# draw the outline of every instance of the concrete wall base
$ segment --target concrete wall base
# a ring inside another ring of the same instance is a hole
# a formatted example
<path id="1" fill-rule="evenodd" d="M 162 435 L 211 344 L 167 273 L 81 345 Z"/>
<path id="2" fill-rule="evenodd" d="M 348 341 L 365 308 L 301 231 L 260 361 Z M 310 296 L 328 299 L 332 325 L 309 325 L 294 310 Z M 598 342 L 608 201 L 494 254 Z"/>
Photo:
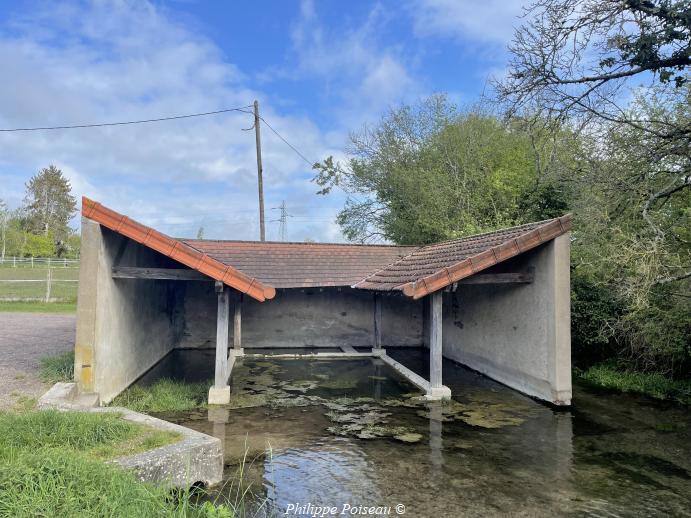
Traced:
<path id="1" fill-rule="evenodd" d="M 207 486 L 212 486 L 221 482 L 223 473 L 223 453 L 221 441 L 217 438 L 165 421 L 121 407 L 86 407 L 80 404 L 81 400 L 76 383 L 57 383 L 39 399 L 38 408 L 54 408 L 62 410 L 92 412 L 114 412 L 120 414 L 123 419 L 142 425 L 161 430 L 179 433 L 182 437 L 181 441 L 144 452 L 114 459 L 108 462 L 134 471 L 139 480 L 174 487 L 187 489 L 200 482 Z"/>

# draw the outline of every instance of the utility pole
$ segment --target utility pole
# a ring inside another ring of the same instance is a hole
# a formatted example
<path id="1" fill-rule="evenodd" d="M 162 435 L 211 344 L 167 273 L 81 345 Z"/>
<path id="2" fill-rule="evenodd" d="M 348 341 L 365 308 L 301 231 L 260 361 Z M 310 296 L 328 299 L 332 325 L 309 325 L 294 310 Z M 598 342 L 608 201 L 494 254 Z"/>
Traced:
<path id="1" fill-rule="evenodd" d="M 287 232 L 287 218 L 292 216 L 287 211 L 285 200 L 283 200 L 281 206 L 271 208 L 274 210 L 280 210 L 280 217 L 276 220 L 271 220 L 279 222 L 279 232 L 281 241 L 285 241 L 286 236 Z"/>
<path id="2" fill-rule="evenodd" d="M 259 207 L 260 235 L 260 241 L 265 241 L 264 203 L 263 186 L 263 173 L 261 151 L 260 123 L 259 110 L 259 104 L 256 99 L 254 102 L 254 123 L 256 143 L 257 168 L 258 174 L 258 185 Z"/>

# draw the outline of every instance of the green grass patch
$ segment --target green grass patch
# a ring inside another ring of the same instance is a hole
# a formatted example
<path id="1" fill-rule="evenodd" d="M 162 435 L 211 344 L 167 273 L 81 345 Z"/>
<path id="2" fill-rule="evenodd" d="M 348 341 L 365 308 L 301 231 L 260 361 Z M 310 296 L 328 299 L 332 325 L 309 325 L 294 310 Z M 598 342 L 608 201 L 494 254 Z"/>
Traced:
<path id="1" fill-rule="evenodd" d="M 15 302 L 0 302 L 0 312 L 19 312 L 42 313 L 76 313 L 76 302 L 52 302 L 48 303 L 35 301 L 17 301 Z"/>
<path id="2" fill-rule="evenodd" d="M 74 375 L 74 351 L 68 351 L 57 355 L 42 358 L 40 362 L 40 378 L 44 381 L 49 383 L 66 382 L 73 381 Z"/>
<path id="3" fill-rule="evenodd" d="M 658 399 L 676 401 L 685 405 L 691 405 L 691 380 L 673 380 L 658 373 L 645 373 L 621 370 L 612 365 L 606 364 L 600 364 L 583 371 L 576 371 L 576 376 L 587 383 L 599 387 L 626 392 L 643 394 Z"/>
<path id="4" fill-rule="evenodd" d="M 210 504 L 198 505 L 193 502 L 190 493 L 185 491 L 173 494 L 168 490 L 138 481 L 132 473 L 105 464 L 82 453 L 62 449 L 44 448 L 38 451 L 19 449 L 0 448 L 0 516 L 25 517 L 51 517 L 55 516 L 76 517 L 152 517 L 231 518 L 235 516 L 229 508 Z"/>
<path id="5" fill-rule="evenodd" d="M 36 450 L 42 448 L 59 448 L 74 451 L 79 451 L 94 458 L 107 459 L 137 453 L 175 442 L 181 438 L 179 434 L 166 431 L 162 431 L 123 420 L 117 413 L 62 412 L 55 410 L 32 410 L 22 413 L 6 412 L 0 414 L 0 443 L 3 447 L 15 450 Z"/>
<path id="6" fill-rule="evenodd" d="M 206 407 L 209 387 L 212 382 L 187 383 L 183 381 L 168 379 L 161 379 L 148 386 L 133 385 L 126 390 L 112 401 L 111 406 L 122 406 L 140 412 L 170 412 L 191 410 Z"/>

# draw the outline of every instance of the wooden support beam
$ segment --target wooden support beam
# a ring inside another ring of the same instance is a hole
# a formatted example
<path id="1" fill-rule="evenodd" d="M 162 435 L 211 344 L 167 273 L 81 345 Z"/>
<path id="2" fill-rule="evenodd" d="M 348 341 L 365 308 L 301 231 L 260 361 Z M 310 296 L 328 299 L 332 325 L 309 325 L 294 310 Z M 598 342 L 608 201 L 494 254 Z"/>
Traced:
<path id="1" fill-rule="evenodd" d="M 432 389 L 442 387 L 442 293 L 440 290 L 429 295 L 430 306 L 430 385 Z"/>
<path id="2" fill-rule="evenodd" d="M 215 280 L 195 270 L 189 269 L 149 268 L 151 267 L 136 267 L 116 266 L 112 268 L 112 277 L 118 279 L 137 279 L 160 280 L 197 281 L 213 281 Z"/>
<path id="3" fill-rule="evenodd" d="M 382 345 L 382 317 L 381 296 L 379 293 L 375 293 L 374 296 L 374 349 L 381 349 Z"/>
<path id="4" fill-rule="evenodd" d="M 242 308 L 243 298 L 242 293 L 237 292 L 234 300 L 233 341 L 233 348 L 237 350 L 242 349 Z"/>
<path id="5" fill-rule="evenodd" d="M 218 296 L 217 319 L 216 351 L 215 356 L 215 380 L 214 385 L 218 388 L 227 386 L 228 366 L 228 342 L 229 320 L 229 291 L 222 283 L 216 282 L 216 289 Z"/>
<path id="6" fill-rule="evenodd" d="M 478 274 L 461 280 L 456 284 L 463 285 L 474 285 L 497 284 L 523 284 L 532 283 L 534 279 L 534 272 L 528 271 L 529 272 L 506 273 L 484 274 Z"/>

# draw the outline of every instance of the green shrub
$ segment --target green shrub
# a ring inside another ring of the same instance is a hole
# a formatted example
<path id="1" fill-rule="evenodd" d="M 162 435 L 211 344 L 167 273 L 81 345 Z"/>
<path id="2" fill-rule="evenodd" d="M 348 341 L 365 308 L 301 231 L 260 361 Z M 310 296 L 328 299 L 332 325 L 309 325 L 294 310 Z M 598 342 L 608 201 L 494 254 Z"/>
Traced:
<path id="1" fill-rule="evenodd" d="M 161 379 L 148 386 L 134 385 L 115 398 L 111 404 L 115 406 L 122 406 L 139 412 L 164 412 L 183 411 L 205 407 L 209 388 L 211 382 L 188 383 L 183 381 L 168 379 Z"/>
<path id="2" fill-rule="evenodd" d="M 49 383 L 66 382 L 73 381 L 74 377 L 74 351 L 69 351 L 53 356 L 42 358 L 40 362 L 40 376 L 42 380 Z"/>
<path id="3" fill-rule="evenodd" d="M 611 290 L 601 284 L 597 284 L 583 275 L 579 274 L 577 270 L 572 270 L 571 309 L 572 351 L 572 360 L 575 365 L 582 368 L 587 368 L 594 364 L 604 361 L 616 355 L 617 347 L 614 340 L 612 324 L 618 319 L 622 311 L 620 306 L 613 296 Z"/>

